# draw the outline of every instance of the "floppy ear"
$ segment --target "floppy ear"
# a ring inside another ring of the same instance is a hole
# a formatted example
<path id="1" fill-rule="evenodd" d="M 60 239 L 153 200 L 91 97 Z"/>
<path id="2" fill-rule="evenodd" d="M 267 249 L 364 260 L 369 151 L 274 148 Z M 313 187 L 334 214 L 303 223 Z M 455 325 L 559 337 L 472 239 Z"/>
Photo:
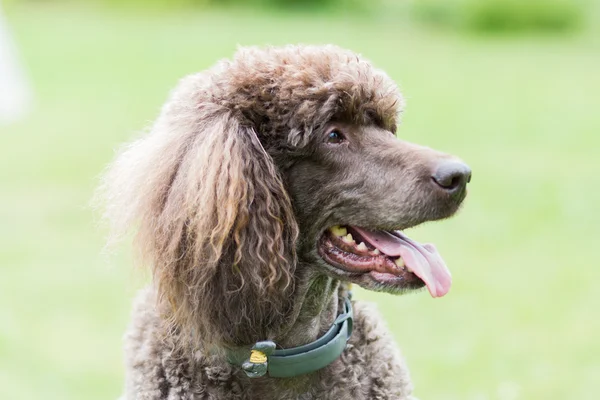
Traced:
<path id="1" fill-rule="evenodd" d="M 293 287 L 293 275 L 296 263 L 295 246 L 298 231 L 289 198 L 271 158 L 264 149 L 252 127 L 240 125 L 229 111 L 212 104 L 191 105 L 189 101 L 175 104 L 166 106 L 151 134 L 127 147 L 105 176 L 103 185 L 107 206 L 107 215 L 119 233 L 134 224 L 139 226 L 134 242 L 144 261 L 152 266 L 161 312 L 172 333 L 193 340 L 195 345 L 217 344 L 239 345 L 267 339 L 268 331 L 290 305 L 289 300 Z"/>

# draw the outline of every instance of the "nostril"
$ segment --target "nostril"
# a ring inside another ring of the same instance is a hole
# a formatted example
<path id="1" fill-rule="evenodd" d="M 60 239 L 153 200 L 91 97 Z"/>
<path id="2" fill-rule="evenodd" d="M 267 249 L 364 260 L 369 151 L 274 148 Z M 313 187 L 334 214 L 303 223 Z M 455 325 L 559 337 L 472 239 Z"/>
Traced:
<path id="1" fill-rule="evenodd" d="M 436 171 L 432 174 L 432 178 L 435 183 L 442 188 L 449 191 L 456 191 L 464 189 L 466 185 L 471 179 L 471 169 L 465 164 L 458 161 L 444 161 L 438 165 Z"/>
<path id="2" fill-rule="evenodd" d="M 455 189 L 461 185 L 461 178 L 457 176 L 449 176 L 439 177 L 439 175 L 436 175 L 432 176 L 433 181 L 439 186 L 444 189 L 450 190 L 454 190 Z"/>

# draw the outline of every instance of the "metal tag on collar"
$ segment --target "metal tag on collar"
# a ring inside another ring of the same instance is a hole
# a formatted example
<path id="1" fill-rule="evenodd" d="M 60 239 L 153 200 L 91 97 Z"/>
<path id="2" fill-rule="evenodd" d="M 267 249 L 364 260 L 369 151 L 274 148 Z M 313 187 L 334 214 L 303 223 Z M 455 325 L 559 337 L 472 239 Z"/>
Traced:
<path id="1" fill-rule="evenodd" d="M 259 341 L 252 347 L 249 358 L 242 364 L 242 368 L 248 377 L 253 378 L 264 376 L 267 372 L 268 366 L 268 356 L 276 349 L 276 344 L 271 341 Z"/>

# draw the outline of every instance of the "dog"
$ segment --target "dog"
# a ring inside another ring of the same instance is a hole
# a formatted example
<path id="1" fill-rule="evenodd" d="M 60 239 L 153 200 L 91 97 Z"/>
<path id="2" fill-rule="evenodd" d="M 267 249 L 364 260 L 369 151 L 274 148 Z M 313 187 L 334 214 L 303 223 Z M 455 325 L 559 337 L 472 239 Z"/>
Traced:
<path id="1" fill-rule="evenodd" d="M 124 399 L 411 399 L 412 385 L 405 363 L 374 305 L 351 300 L 350 285 L 397 294 L 426 287 L 432 297 L 445 296 L 451 285 L 450 273 L 433 245 L 416 243 L 401 231 L 421 223 L 451 217 L 462 204 L 472 173 L 467 165 L 455 157 L 397 139 L 396 132 L 404 101 L 394 81 L 360 56 L 335 46 L 292 46 L 239 49 L 232 60 L 223 60 L 210 69 L 184 78 L 171 94 L 149 134 L 124 147 L 105 174 L 99 189 L 114 240 L 134 229 L 134 245 L 141 263 L 152 270 L 152 284 L 138 294 L 125 340 L 126 380 Z"/>

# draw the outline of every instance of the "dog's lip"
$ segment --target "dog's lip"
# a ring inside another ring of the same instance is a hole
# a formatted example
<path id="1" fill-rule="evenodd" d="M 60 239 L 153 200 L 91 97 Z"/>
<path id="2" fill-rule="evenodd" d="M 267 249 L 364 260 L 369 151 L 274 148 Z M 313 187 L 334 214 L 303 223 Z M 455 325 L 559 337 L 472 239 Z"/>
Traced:
<path id="1" fill-rule="evenodd" d="M 449 291 L 451 284 L 451 275 L 444 262 L 434 246 L 430 244 L 421 244 L 411 239 L 399 231 L 390 231 L 378 229 L 370 229 L 349 225 L 344 226 L 335 226 L 325 231 L 322 236 L 318 247 L 321 257 L 327 262 L 337 268 L 350 273 L 372 273 L 376 276 L 383 274 L 388 274 L 406 278 L 416 277 L 425 283 L 432 297 L 442 297 Z M 348 233 L 348 238 L 344 237 Z"/>
<path id="2" fill-rule="evenodd" d="M 332 270 L 337 271 L 336 275 L 342 275 L 342 279 L 349 282 L 353 282 L 368 289 L 377 290 L 382 290 L 392 293 L 402 293 L 407 291 L 419 289 L 424 287 L 425 283 L 414 274 L 405 269 L 405 270 L 396 269 L 392 272 L 379 271 L 375 270 L 358 271 L 348 269 L 346 265 L 333 259 L 325 250 L 322 246 L 318 246 L 318 252 L 321 258 Z M 325 235 L 320 242 L 321 243 L 326 239 Z"/>
<path id="3" fill-rule="evenodd" d="M 317 247 L 320 257 L 332 268 L 340 272 L 348 281 L 360 284 L 370 281 L 375 284 L 375 288 L 385 288 L 395 293 L 403 292 L 403 291 L 422 288 L 425 284 L 421 279 L 406 269 L 399 269 L 390 258 L 384 255 L 379 256 L 380 265 L 373 265 L 367 258 L 362 268 L 353 268 L 332 253 L 344 251 L 335 247 L 331 242 L 329 235 L 324 234 L 321 238 Z"/>

